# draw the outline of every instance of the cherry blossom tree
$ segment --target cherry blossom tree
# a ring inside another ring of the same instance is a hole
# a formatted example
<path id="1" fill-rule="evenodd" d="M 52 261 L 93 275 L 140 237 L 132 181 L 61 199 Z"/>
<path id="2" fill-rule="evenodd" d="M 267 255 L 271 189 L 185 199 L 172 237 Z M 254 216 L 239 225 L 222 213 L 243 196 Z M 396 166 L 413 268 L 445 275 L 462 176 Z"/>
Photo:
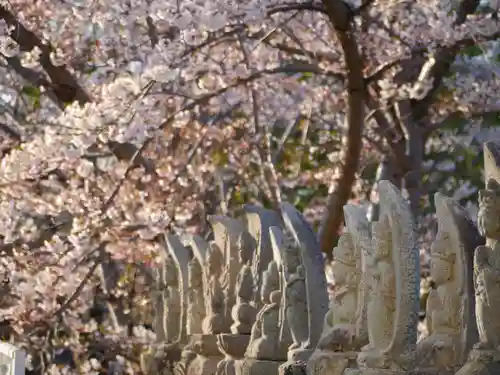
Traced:
<path id="1" fill-rule="evenodd" d="M 36 373 L 55 372 L 59 362 L 76 372 L 98 372 L 98 366 L 121 366 L 126 373 L 138 373 L 137 354 L 153 333 L 144 327 L 148 314 L 143 298 L 165 230 L 203 231 L 206 214 L 235 212 L 242 203 L 254 200 L 273 206 L 283 200 L 298 200 L 297 185 L 325 190 L 329 197 L 318 204 L 326 206 L 320 238 L 323 250 L 330 253 L 342 222 L 342 207 L 349 199 L 371 189 L 376 219 L 376 180 L 372 190 L 359 174 L 374 160 L 380 163 L 378 179 L 388 179 L 407 190 L 414 213 L 418 216 L 425 187 L 421 180 L 430 173 L 425 162 L 429 153 L 452 123 L 483 124 L 497 117 L 499 81 L 494 57 L 487 57 L 500 33 L 499 23 L 474 0 L 342 1 L 219 0 L 211 2 L 138 0 L 115 2 L 99 0 L 72 0 L 56 1 L 11 0 L 0 4 L 1 107 L 0 128 L 5 135 L 0 176 L 0 209 L 2 263 L 6 279 L 2 309 L 8 335 L 29 349 Z M 461 69 L 458 61 L 470 61 L 473 48 L 482 69 Z"/>

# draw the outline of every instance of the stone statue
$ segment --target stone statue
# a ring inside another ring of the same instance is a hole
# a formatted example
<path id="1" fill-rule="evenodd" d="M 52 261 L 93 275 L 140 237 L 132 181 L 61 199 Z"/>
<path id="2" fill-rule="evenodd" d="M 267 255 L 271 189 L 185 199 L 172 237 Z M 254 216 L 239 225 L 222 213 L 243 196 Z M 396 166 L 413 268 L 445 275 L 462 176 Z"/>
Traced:
<path id="1" fill-rule="evenodd" d="M 382 350 L 390 345 L 394 328 L 393 323 L 395 319 L 396 305 L 396 285 L 394 265 L 392 261 L 392 253 L 393 249 L 391 235 L 391 229 L 388 216 L 382 216 L 378 222 L 373 222 L 372 231 L 374 245 L 373 264 L 370 271 L 372 278 L 372 297 L 368 305 L 368 310 L 369 322 L 368 326 L 370 341 L 369 347 L 376 349 Z M 370 318 L 378 316 L 376 320 Z"/>
<path id="2" fill-rule="evenodd" d="M 162 287 L 161 292 L 155 297 L 155 305 L 156 309 L 154 326 L 158 341 L 171 343 L 177 341 L 180 336 L 180 327 L 179 323 L 181 318 L 181 297 L 179 291 L 178 271 L 171 256 L 168 255 L 163 258 L 161 269 L 157 271 L 157 275 L 159 283 Z"/>
<path id="3" fill-rule="evenodd" d="M 264 306 L 264 308 L 258 313 L 251 337 L 249 345 L 245 356 L 248 358 L 275 361 L 280 359 L 280 343 L 279 339 L 280 329 L 279 322 L 280 314 L 279 310 L 280 306 L 281 294 L 279 291 L 273 291 L 270 295 L 270 303 Z"/>
<path id="4" fill-rule="evenodd" d="M 238 276 L 237 283 L 237 301 L 232 310 L 232 318 L 234 322 L 231 328 L 231 332 L 235 334 L 250 334 L 252 326 L 255 320 L 256 314 L 257 313 L 255 307 L 250 304 L 253 299 L 253 277 L 251 267 L 244 264 Z"/>
<path id="5" fill-rule="evenodd" d="M 204 277 L 202 267 L 198 259 L 194 258 L 188 263 L 188 288 L 187 319 L 187 335 L 202 333 L 202 322 L 205 316 L 206 311 L 205 304 L 205 300 L 203 278 Z"/>
<path id="6" fill-rule="evenodd" d="M 180 294 L 181 305 L 180 303 L 181 314 L 180 318 L 176 323 L 179 327 L 179 334 L 176 341 L 183 342 L 187 340 L 187 311 L 188 279 L 188 265 L 192 257 L 188 250 L 181 242 L 179 238 L 175 235 L 166 234 L 165 237 L 166 246 L 169 253 L 174 261 L 174 264 L 177 270 L 179 290 L 176 292 Z"/>
<path id="7" fill-rule="evenodd" d="M 369 339 L 369 344 L 365 346 L 359 354 L 357 360 L 360 370 L 347 369 L 346 374 L 360 373 L 365 374 L 404 373 L 405 370 L 414 365 L 414 359 L 416 346 L 419 303 L 419 286 L 420 282 L 419 257 L 414 230 L 413 218 L 407 203 L 403 198 L 399 190 L 388 181 L 381 181 L 379 185 L 380 191 L 380 220 L 372 225 L 373 239 L 373 256 L 367 260 L 367 271 L 370 275 L 372 284 L 367 311 L 367 319 Z"/>
<path id="8" fill-rule="evenodd" d="M 500 236 L 500 148 L 498 144 L 487 142 L 484 146 L 485 189 L 479 192 L 479 201 L 478 224 L 481 234 L 486 237 L 486 245 L 477 247 L 474 256 L 474 284 L 476 295 L 476 318 L 479 337 L 479 341 L 470 352 L 468 360 L 456 375 L 484 375 L 496 373 L 500 373 L 500 324 L 498 316 L 500 310 L 500 248 L 499 244 Z"/>
<path id="9" fill-rule="evenodd" d="M 267 269 L 263 274 L 261 288 L 260 292 L 262 308 L 258 313 L 254 324 L 251 331 L 250 341 L 247 348 L 244 359 L 236 361 L 235 366 L 235 375 L 246 375 L 277 374 L 279 366 L 286 360 L 287 354 L 287 349 L 291 342 L 289 335 L 282 334 L 281 328 L 287 329 L 285 314 L 283 310 L 282 301 L 281 283 L 282 279 L 278 273 L 282 265 L 281 251 L 275 247 L 280 246 L 282 233 L 277 227 L 270 228 L 271 237 L 274 238 L 273 247 L 274 260 L 269 263 Z"/>
<path id="10" fill-rule="evenodd" d="M 467 282 L 466 277 L 471 274 L 467 271 L 466 244 L 462 239 L 458 222 L 457 212 L 458 206 L 450 199 L 436 192 L 435 197 L 436 212 L 438 221 L 438 232 L 436 238 L 431 247 L 431 276 L 436 286 L 429 294 L 427 301 L 427 310 L 426 317 L 429 336 L 419 341 L 417 347 L 417 363 L 420 368 L 433 368 L 440 371 L 455 370 L 465 362 L 468 351 L 466 337 L 463 333 L 469 325 L 474 323 L 472 314 L 468 309 L 468 299 L 472 297 L 467 294 Z"/>
<path id="11" fill-rule="evenodd" d="M 247 231 L 252 237 L 256 246 L 253 256 L 252 264 L 251 264 L 253 275 L 254 284 L 256 288 L 255 299 L 254 304 L 259 311 L 263 306 L 258 294 L 259 289 L 258 286 L 262 285 L 262 278 L 264 273 L 267 269 L 268 265 L 273 259 L 273 251 L 270 239 L 269 229 L 273 226 L 281 226 L 281 217 L 276 211 L 253 205 L 245 205 L 245 215 L 244 215 Z"/>
<path id="12" fill-rule="evenodd" d="M 225 323 L 224 308 L 225 310 L 224 297 L 223 292 L 221 286 L 217 277 L 211 275 L 209 283 L 208 308 L 208 313 L 202 323 L 202 329 L 204 334 L 215 334 L 224 333 Z"/>
<path id="13" fill-rule="evenodd" d="M 366 300 L 368 280 L 364 268 L 364 262 L 371 254 L 371 237 L 365 209 L 351 205 L 345 205 L 344 211 L 346 230 L 341 236 L 337 246 L 333 252 L 334 257 L 333 270 L 335 281 L 335 290 L 330 301 L 330 308 L 324 319 L 323 332 L 316 349 L 307 364 L 307 372 L 311 375 L 342 375 L 345 369 L 350 365 L 355 365 L 357 353 L 368 341 L 366 306 Z"/>
<path id="14" fill-rule="evenodd" d="M 477 321 L 480 341 L 476 347 L 478 349 L 500 349 L 500 323 L 498 319 L 498 313 L 500 306 L 500 242 L 500 185 L 494 180 L 487 181 L 486 189 L 479 192 L 479 210 L 478 217 L 479 229 L 486 238 L 486 245 L 477 247 L 475 255 L 475 280 L 477 297 L 476 300 L 476 307 Z"/>
<path id="15" fill-rule="evenodd" d="M 238 276 L 236 290 L 237 301 L 232 310 L 232 317 L 234 322 L 231 327 L 231 333 L 226 333 L 217 335 L 219 351 L 226 356 L 218 363 L 216 375 L 235 375 L 235 361 L 244 357 L 244 354 L 250 340 L 250 336 L 251 330 L 256 318 L 256 309 L 252 304 L 254 296 L 252 268 L 247 264 L 243 264 L 242 268 Z"/>
<path id="16" fill-rule="evenodd" d="M 330 309 L 325 317 L 323 333 L 318 344 L 318 349 L 325 349 L 333 351 L 342 351 L 349 350 L 353 342 L 356 335 L 356 314 L 358 302 L 358 291 L 361 281 L 361 275 L 360 260 L 356 259 L 356 255 L 351 235 L 348 232 L 341 235 L 337 247 L 333 250 L 334 262 L 332 267 L 335 278 L 335 289 L 333 299 L 330 303 Z"/>
<path id="17" fill-rule="evenodd" d="M 323 321 L 328 309 L 328 297 L 326 283 L 325 269 L 323 255 L 319 246 L 316 235 L 301 213 L 288 203 L 282 203 L 281 208 L 284 224 L 291 237 L 283 247 L 283 263 L 285 286 L 283 306 L 286 310 L 287 323 L 293 339 L 293 343 L 288 352 L 288 359 L 290 363 L 307 361 L 314 351 L 321 335 L 322 325 L 316 322 Z"/>
<path id="18" fill-rule="evenodd" d="M 286 312 L 286 318 L 288 322 L 293 342 L 288 351 L 290 351 L 301 348 L 307 349 L 309 345 L 308 338 L 308 328 L 304 323 L 307 319 L 308 315 L 308 311 L 306 285 L 306 278 L 304 266 L 301 264 L 300 255 L 293 244 L 284 247 L 285 248 L 283 253 L 286 285 L 285 286 L 285 303 L 284 307 Z"/>

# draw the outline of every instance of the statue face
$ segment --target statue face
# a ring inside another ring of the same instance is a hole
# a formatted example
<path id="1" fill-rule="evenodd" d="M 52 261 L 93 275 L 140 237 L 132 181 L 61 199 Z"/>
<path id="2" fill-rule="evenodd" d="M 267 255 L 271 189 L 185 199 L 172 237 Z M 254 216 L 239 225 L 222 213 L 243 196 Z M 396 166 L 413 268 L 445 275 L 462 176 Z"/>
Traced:
<path id="1" fill-rule="evenodd" d="M 432 278 L 437 285 L 441 285 L 446 283 L 451 277 L 451 264 L 443 259 L 439 257 L 432 257 L 431 260 L 430 274 Z"/>
<path id="2" fill-rule="evenodd" d="M 500 235 L 500 193 L 498 190 L 486 189 L 479 192 L 479 204 L 478 223 L 481 234 L 489 238 L 498 238 Z"/>

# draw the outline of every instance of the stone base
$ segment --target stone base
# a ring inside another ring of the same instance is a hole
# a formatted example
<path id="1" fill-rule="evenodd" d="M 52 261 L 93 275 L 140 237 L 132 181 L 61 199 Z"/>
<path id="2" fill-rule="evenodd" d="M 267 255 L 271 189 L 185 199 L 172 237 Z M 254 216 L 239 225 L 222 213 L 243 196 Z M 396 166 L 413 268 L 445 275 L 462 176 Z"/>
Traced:
<path id="1" fill-rule="evenodd" d="M 361 369 L 349 368 L 344 371 L 344 375 L 408 375 L 409 373 L 403 370 L 380 369 L 365 368 Z"/>
<path id="2" fill-rule="evenodd" d="M 199 355 L 187 366 L 186 375 L 215 375 L 217 371 L 217 367 L 219 362 L 223 357 L 206 357 Z"/>
<path id="3" fill-rule="evenodd" d="M 216 375 L 236 375 L 235 365 L 235 361 L 237 361 L 233 358 L 226 358 L 218 362 L 217 368 Z"/>
<path id="4" fill-rule="evenodd" d="M 467 362 L 455 375 L 489 375 L 500 374 L 500 352 L 493 350 L 484 350 L 474 349 L 469 353 L 469 358 Z"/>
<path id="5" fill-rule="evenodd" d="M 278 370 L 280 366 L 284 362 L 264 360 L 250 359 L 242 359 L 234 362 L 235 370 L 235 375 L 269 375 L 278 374 Z"/>
<path id="6" fill-rule="evenodd" d="M 305 361 L 288 361 L 280 366 L 278 371 L 278 375 L 307 375 L 307 362 Z"/>
<path id="7" fill-rule="evenodd" d="M 289 351 L 288 352 L 287 357 L 287 361 L 289 362 L 293 362 L 308 361 L 310 357 L 311 357 L 315 350 L 316 349 L 306 349 L 298 348 L 300 349 L 296 349 Z"/>
<path id="8" fill-rule="evenodd" d="M 357 352 L 335 352 L 323 350 L 316 350 L 307 363 L 307 375 L 343 375 L 345 369 L 350 367 L 355 368 L 356 364 Z"/>

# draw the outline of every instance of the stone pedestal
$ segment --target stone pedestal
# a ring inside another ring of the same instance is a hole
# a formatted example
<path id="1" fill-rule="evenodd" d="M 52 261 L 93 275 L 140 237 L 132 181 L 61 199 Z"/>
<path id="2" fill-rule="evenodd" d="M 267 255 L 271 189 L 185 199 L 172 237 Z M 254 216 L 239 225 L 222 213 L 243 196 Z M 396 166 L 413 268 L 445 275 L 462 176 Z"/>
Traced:
<path id="1" fill-rule="evenodd" d="M 222 357 L 219 351 L 217 343 L 217 335 L 213 334 L 195 334 L 191 336 L 188 347 L 197 354 L 195 358 L 191 360 L 186 369 L 186 375 L 216 375 L 217 366 Z"/>
<path id="2" fill-rule="evenodd" d="M 226 356 L 218 363 L 216 375 L 236 375 L 235 363 L 236 361 L 244 358 L 244 354 L 248 345 L 250 339 L 250 335 L 238 334 L 218 334 L 218 343 L 220 352 Z"/>
<path id="3" fill-rule="evenodd" d="M 357 352 L 335 352 L 323 350 L 316 350 L 309 360 L 307 366 L 307 375 L 343 375 L 345 369 L 350 368 L 355 368 L 356 364 Z"/>
<path id="4" fill-rule="evenodd" d="M 465 365 L 455 374 L 457 375 L 487 375 L 500 374 L 500 352 L 493 350 L 482 350 L 474 349 L 469 353 L 469 358 Z"/>
<path id="5" fill-rule="evenodd" d="M 409 375 L 410 373 L 403 370 L 380 369 L 364 368 L 366 369 L 357 369 L 349 368 L 344 371 L 344 375 Z"/>
<path id="6" fill-rule="evenodd" d="M 279 369 L 278 374 L 281 375 L 306 375 L 307 373 L 307 362 L 305 361 L 288 361 L 280 366 Z"/>
<path id="7" fill-rule="evenodd" d="M 235 368 L 235 375 L 269 375 L 278 374 L 279 367 L 284 363 L 279 361 L 275 361 L 252 359 L 247 359 L 238 360 L 234 362 Z"/>

